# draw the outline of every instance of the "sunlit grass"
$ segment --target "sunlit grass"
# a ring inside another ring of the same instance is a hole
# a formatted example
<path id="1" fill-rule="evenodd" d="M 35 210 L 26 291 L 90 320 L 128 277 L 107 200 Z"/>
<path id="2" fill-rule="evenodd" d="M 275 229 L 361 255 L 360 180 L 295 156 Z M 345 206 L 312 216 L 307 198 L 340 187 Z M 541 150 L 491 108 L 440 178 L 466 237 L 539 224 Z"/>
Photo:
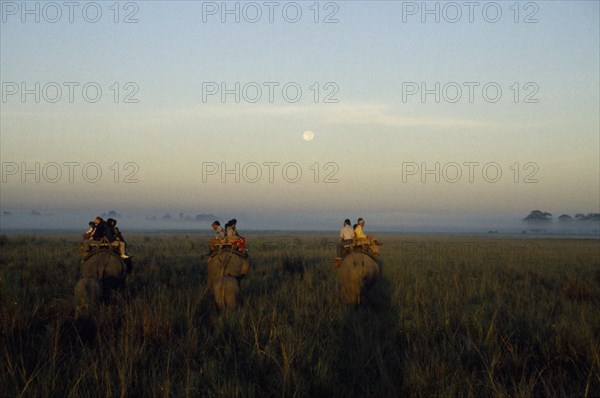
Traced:
<path id="1" fill-rule="evenodd" d="M 336 275 L 331 263 L 335 253 L 335 237 L 290 234 L 286 236 L 247 236 L 253 266 L 241 285 L 241 307 L 230 313 L 220 315 L 205 285 L 206 238 L 191 236 L 133 236 L 128 240 L 134 256 L 134 273 L 128 277 L 127 290 L 116 294 L 91 317 L 76 318 L 73 291 L 80 269 L 75 237 L 3 237 L 0 241 L 0 396 L 88 396 L 422 396 L 599 396 L 600 392 L 600 244 L 598 240 L 525 239 L 470 237 L 381 236 L 383 271 L 364 306 L 355 310 L 341 304 Z"/>

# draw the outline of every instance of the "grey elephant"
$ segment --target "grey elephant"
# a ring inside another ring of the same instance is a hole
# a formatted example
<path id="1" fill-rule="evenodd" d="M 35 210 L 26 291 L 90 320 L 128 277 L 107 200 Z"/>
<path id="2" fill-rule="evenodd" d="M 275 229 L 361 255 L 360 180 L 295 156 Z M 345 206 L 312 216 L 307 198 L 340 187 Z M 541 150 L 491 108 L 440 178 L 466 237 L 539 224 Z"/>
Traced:
<path id="1" fill-rule="evenodd" d="M 129 268 L 130 262 L 126 264 L 124 259 L 110 249 L 98 249 L 86 254 L 82 262 L 81 273 L 81 280 L 77 284 L 79 288 L 76 287 L 76 293 L 88 291 L 93 282 L 90 278 L 97 280 L 101 287 L 104 296 L 108 296 L 112 290 L 125 288 L 125 277 Z"/>
<path id="2" fill-rule="evenodd" d="M 218 306 L 221 311 L 228 311 L 234 309 L 236 305 L 239 292 L 239 283 L 249 271 L 250 267 L 250 263 L 248 257 L 232 252 L 222 252 L 208 258 L 207 265 L 207 287 L 212 291 Z"/>
<path id="3" fill-rule="evenodd" d="M 238 280 L 233 277 L 225 276 L 217 279 L 214 283 L 212 289 L 217 306 L 222 312 L 227 312 L 236 308 L 240 288 Z"/>
<path id="4" fill-rule="evenodd" d="M 380 266 L 377 260 L 371 256 L 363 252 L 354 252 L 346 255 L 337 268 L 339 283 L 343 300 L 345 304 L 359 305 L 363 302 L 367 291 L 373 284 L 380 273 Z"/>
<path id="5" fill-rule="evenodd" d="M 74 291 L 77 303 L 76 310 L 76 316 L 85 315 L 93 311 L 102 298 L 102 286 L 100 280 L 93 276 L 88 276 L 79 280 L 75 287 Z"/>

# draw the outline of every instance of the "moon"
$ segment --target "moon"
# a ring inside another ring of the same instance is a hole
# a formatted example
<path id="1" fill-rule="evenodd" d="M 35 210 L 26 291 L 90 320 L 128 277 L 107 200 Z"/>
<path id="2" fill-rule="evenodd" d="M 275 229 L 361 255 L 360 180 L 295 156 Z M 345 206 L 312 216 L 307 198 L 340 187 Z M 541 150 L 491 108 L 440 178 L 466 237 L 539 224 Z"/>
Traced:
<path id="1" fill-rule="evenodd" d="M 314 133 L 312 131 L 308 130 L 303 133 L 303 139 L 306 141 L 312 141 L 314 137 Z"/>

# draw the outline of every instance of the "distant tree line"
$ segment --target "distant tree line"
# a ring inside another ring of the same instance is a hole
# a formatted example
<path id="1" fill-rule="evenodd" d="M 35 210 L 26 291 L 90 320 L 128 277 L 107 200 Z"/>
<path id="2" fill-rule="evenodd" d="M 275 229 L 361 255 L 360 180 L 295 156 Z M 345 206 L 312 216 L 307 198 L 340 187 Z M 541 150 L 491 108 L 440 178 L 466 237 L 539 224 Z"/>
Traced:
<path id="1" fill-rule="evenodd" d="M 564 214 L 560 216 L 559 216 L 558 220 L 561 222 L 582 221 L 587 221 L 600 222 L 600 213 L 591 213 L 585 214 L 579 213 L 572 217 L 570 215 Z"/>
<path id="2" fill-rule="evenodd" d="M 586 214 L 578 213 L 573 217 L 564 213 L 558 217 L 558 221 L 562 223 L 575 222 L 595 222 L 600 223 L 600 213 L 590 213 Z M 537 222 L 546 223 L 552 221 L 552 214 L 538 210 L 533 210 L 522 220 L 526 222 L 539 223 Z"/>

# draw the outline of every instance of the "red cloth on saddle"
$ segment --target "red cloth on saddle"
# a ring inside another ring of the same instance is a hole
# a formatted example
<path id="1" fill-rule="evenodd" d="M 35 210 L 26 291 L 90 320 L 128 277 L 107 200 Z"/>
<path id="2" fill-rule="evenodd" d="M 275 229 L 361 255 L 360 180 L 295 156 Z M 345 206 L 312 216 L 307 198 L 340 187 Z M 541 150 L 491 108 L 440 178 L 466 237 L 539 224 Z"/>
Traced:
<path id="1" fill-rule="evenodd" d="M 238 239 L 237 239 L 231 243 L 231 245 L 241 252 L 245 252 L 246 248 L 246 241 L 244 237 L 238 237 Z"/>

